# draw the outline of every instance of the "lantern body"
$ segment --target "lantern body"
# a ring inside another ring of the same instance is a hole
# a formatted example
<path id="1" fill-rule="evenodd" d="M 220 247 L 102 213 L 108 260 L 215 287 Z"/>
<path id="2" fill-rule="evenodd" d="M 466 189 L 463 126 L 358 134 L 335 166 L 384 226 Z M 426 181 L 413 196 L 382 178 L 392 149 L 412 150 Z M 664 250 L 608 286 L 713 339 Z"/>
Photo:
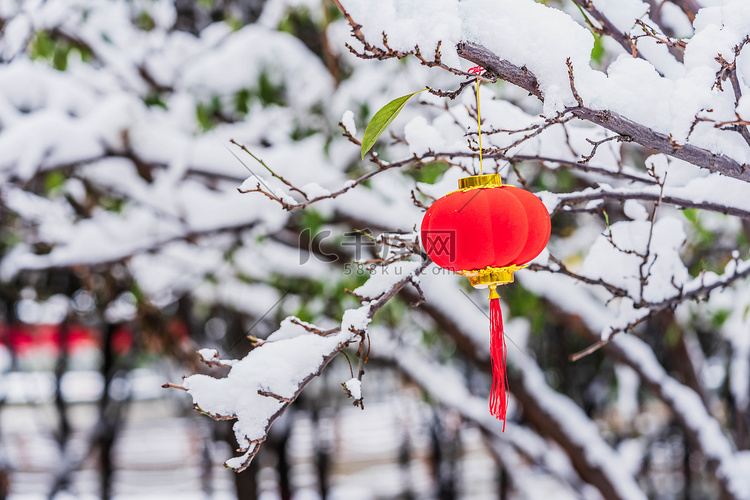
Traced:
<path id="1" fill-rule="evenodd" d="M 504 431 L 508 404 L 506 370 L 506 352 L 500 303 L 496 287 L 513 281 L 513 273 L 541 253 L 548 241 L 551 230 L 550 217 L 541 200 L 527 191 L 502 184 L 499 174 L 467 177 L 459 180 L 459 190 L 435 201 L 425 214 L 421 227 L 421 241 L 426 252 L 438 266 L 467 276 L 475 288 L 490 288 L 490 352 L 493 380 L 489 404 L 491 413 L 503 422 Z"/>
<path id="2" fill-rule="evenodd" d="M 476 185 L 450 193 L 437 201 L 429 208 L 422 221 L 421 232 L 422 245 L 427 253 L 438 266 L 452 271 L 469 275 L 485 270 L 496 271 L 506 277 L 476 284 L 487 286 L 492 283 L 500 284 L 512 281 L 512 272 L 533 259 L 544 249 L 549 238 L 551 229 L 549 214 L 540 199 L 525 190 L 502 184 L 498 175 L 468 177 Z"/>

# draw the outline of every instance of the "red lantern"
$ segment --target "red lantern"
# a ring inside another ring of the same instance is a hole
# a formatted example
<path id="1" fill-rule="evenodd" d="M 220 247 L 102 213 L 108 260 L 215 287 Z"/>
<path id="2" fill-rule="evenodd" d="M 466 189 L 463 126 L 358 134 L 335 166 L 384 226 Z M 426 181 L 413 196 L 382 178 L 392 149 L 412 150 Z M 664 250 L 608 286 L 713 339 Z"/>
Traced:
<path id="1" fill-rule="evenodd" d="M 465 177 L 459 180 L 459 189 L 435 201 L 425 214 L 421 227 L 421 241 L 426 252 L 439 267 L 467 276 L 474 288 L 490 288 L 490 344 L 493 378 L 493 385 L 490 398 L 490 412 L 505 423 L 507 407 L 505 342 L 497 286 L 513 282 L 513 273 L 522 268 L 545 248 L 551 232 L 550 217 L 542 201 L 528 191 L 504 184 L 498 174 Z"/>

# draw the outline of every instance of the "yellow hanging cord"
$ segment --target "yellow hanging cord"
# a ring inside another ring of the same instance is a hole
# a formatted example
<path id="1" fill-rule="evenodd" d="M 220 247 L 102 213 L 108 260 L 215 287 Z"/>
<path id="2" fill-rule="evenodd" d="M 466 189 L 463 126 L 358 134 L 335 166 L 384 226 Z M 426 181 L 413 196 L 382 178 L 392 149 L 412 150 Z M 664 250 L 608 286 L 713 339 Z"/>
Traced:
<path id="1" fill-rule="evenodd" d="M 477 105 L 478 127 L 479 147 L 480 169 L 480 175 L 483 175 L 482 148 L 481 139 L 481 115 L 480 110 L 479 91 L 479 87 L 480 81 L 478 77 L 476 80 L 476 91 Z"/>

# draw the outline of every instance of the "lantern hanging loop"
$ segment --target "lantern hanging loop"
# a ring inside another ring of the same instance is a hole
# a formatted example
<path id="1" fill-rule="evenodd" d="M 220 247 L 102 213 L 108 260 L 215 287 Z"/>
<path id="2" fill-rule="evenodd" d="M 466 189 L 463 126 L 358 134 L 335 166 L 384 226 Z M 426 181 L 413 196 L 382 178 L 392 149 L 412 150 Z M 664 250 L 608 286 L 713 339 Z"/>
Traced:
<path id="1" fill-rule="evenodd" d="M 477 112 L 478 134 L 479 149 L 480 169 L 480 175 L 483 175 L 483 160 L 482 153 L 481 130 L 481 120 L 480 103 L 479 90 L 480 82 L 479 75 L 486 70 L 480 66 L 476 66 L 469 69 L 468 73 L 477 75 L 476 82 L 476 90 Z"/>

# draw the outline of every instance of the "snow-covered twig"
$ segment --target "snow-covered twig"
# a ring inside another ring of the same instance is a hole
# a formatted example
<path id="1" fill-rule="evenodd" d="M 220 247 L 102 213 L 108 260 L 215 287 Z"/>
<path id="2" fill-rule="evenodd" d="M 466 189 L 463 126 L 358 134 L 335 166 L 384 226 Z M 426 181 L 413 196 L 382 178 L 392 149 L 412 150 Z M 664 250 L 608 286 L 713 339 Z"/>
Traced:
<path id="1" fill-rule="evenodd" d="M 216 360 L 216 355 L 209 356 L 209 361 L 230 367 L 226 377 L 218 379 L 205 375 L 197 374 L 185 378 L 181 386 L 192 396 L 196 409 L 216 420 L 236 420 L 234 431 L 243 454 L 227 461 L 225 465 L 239 472 L 247 468 L 267 438 L 270 427 L 299 396 L 304 389 L 341 351 L 354 342 L 360 342 L 360 364 L 357 380 L 361 381 L 366 354 L 362 347 L 368 325 L 377 312 L 403 288 L 414 280 L 431 262 L 426 262 L 405 267 L 398 279 L 380 280 L 367 287 L 372 290 L 378 287 L 377 300 L 373 300 L 358 309 L 348 310 L 344 314 L 340 328 L 324 331 L 312 325 L 288 318 L 279 330 L 270 336 L 241 360 Z M 165 387 L 176 387 L 170 384 Z"/>

